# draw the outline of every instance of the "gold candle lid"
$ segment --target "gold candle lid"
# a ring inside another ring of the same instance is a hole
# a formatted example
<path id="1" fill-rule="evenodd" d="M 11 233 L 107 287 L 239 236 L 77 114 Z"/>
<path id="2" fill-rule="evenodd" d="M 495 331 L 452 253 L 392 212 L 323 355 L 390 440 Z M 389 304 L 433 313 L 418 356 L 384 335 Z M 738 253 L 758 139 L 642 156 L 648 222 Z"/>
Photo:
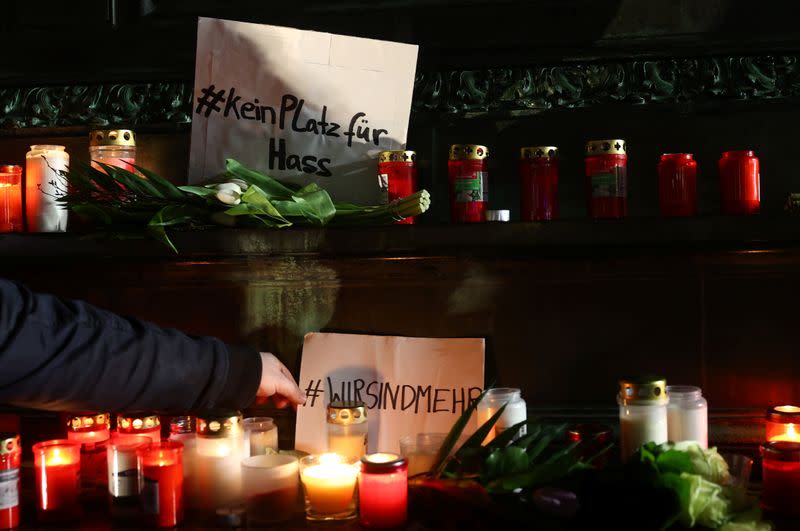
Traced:
<path id="1" fill-rule="evenodd" d="M 90 146 L 123 146 L 136 147 L 135 134 L 133 130 L 125 129 L 110 129 L 108 130 L 94 130 L 90 132 Z"/>
<path id="2" fill-rule="evenodd" d="M 329 424 L 350 425 L 363 423 L 367 421 L 367 409 L 363 401 L 333 401 L 327 407 L 327 421 Z"/>
<path id="3" fill-rule="evenodd" d="M 668 396 L 666 392 L 666 379 L 659 377 L 650 376 L 652 377 L 630 378 L 626 378 L 619 381 L 620 388 L 619 395 L 622 404 L 627 405 L 636 403 L 641 405 L 654 404 L 666 404 L 668 401 Z"/>
<path id="4" fill-rule="evenodd" d="M 110 422 L 110 413 L 77 413 L 72 415 L 68 418 L 67 425 L 68 429 L 72 431 L 105 430 L 109 428 Z"/>
<path id="5" fill-rule="evenodd" d="M 381 151 L 378 156 L 379 163 L 392 162 L 416 162 L 416 152 L 408 150 L 388 150 L 386 151 Z"/>
<path id="6" fill-rule="evenodd" d="M 233 410 L 218 409 L 204 412 L 200 414 L 196 417 L 196 435 L 206 438 L 224 438 L 236 436 L 242 433 L 242 415 L 239 411 Z"/>
<path id="7" fill-rule="evenodd" d="M 607 139 L 605 140 L 593 140 L 588 142 L 586 146 L 586 155 L 596 155 L 611 154 L 622 155 L 626 154 L 626 142 L 622 139 Z"/>
<path id="8" fill-rule="evenodd" d="M 160 420 L 158 415 L 147 413 L 133 414 L 135 413 L 117 414 L 117 429 L 122 432 L 129 433 L 145 429 L 146 430 L 152 429 L 160 426 Z"/>
<path id="9" fill-rule="evenodd" d="M 459 144 L 455 144 L 450 146 L 449 156 L 449 160 L 483 160 L 489 156 L 489 151 L 487 147 L 482 145 L 475 145 L 469 144 L 463 145 Z"/>
<path id="10" fill-rule="evenodd" d="M 531 147 L 523 147 L 520 151 L 520 156 L 522 159 L 539 158 L 558 158 L 558 146 L 533 146 Z"/>
<path id="11" fill-rule="evenodd" d="M 21 446 L 20 437 L 18 434 L 9 433 L 5 432 L 6 433 L 0 433 L 0 455 L 13 453 L 21 450 Z"/>

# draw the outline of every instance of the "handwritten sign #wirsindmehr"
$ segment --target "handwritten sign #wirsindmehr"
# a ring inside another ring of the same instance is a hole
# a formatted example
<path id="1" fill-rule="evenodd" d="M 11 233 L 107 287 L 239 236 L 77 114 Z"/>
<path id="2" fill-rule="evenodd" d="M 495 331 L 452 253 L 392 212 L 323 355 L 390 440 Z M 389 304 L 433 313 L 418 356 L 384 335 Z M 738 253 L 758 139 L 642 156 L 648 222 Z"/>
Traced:
<path id="1" fill-rule="evenodd" d="M 326 424 L 326 407 L 331 401 L 355 400 L 364 402 L 367 409 L 369 451 L 399 451 L 400 436 L 422 433 L 447 433 L 458 417 L 481 392 L 484 375 L 484 340 L 480 338 L 420 338 L 347 334 L 312 333 L 305 336 L 299 382 L 307 397 L 306 404 L 298 409 L 295 447 L 300 450 L 316 453 L 327 451 Z"/>

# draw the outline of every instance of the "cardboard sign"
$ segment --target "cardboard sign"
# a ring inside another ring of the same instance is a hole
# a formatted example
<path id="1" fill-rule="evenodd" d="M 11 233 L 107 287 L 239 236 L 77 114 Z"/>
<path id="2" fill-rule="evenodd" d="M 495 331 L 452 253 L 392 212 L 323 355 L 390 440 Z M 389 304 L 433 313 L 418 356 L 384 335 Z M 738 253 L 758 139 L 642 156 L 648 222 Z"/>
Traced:
<path id="1" fill-rule="evenodd" d="M 377 175 L 377 153 L 383 150 L 405 149 L 418 46 L 272 26 L 205 18 L 199 18 L 189 173 L 189 182 L 195 183 L 223 172 L 226 158 L 233 158 L 245 165 L 279 179 L 300 184 L 315 182 L 330 192 L 335 200 L 377 205 L 380 197 Z"/>
<path id="2" fill-rule="evenodd" d="M 369 452 L 383 451 L 398 452 L 400 436 L 422 433 L 447 433 L 469 403 L 481 393 L 484 376 L 484 339 L 440 339 L 321 333 L 310 333 L 305 336 L 299 384 L 308 397 L 305 406 L 298 408 L 295 447 L 299 450 L 315 453 L 327 451 L 326 407 L 329 402 L 337 400 L 359 400 L 365 402 L 369 426 L 368 443 Z M 474 424 L 467 431 L 475 431 Z"/>

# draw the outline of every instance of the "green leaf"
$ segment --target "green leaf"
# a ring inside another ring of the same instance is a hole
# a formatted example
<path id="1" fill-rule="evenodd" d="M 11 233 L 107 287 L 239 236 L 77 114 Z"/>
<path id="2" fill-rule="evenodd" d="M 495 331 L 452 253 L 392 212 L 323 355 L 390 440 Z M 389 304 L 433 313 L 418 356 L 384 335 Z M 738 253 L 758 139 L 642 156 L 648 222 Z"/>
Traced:
<path id="1" fill-rule="evenodd" d="M 462 413 L 453 425 L 440 448 L 432 468 L 432 475 L 435 479 L 440 477 L 457 442 L 477 407 L 478 403 L 482 400 L 488 390 L 484 390 Z"/>
<path id="2" fill-rule="evenodd" d="M 538 426 L 538 420 L 534 419 L 529 419 L 518 423 L 503 431 L 499 434 L 491 441 L 487 444 L 490 448 L 503 447 L 508 446 L 518 434 L 523 427 L 532 426 Z"/>
<path id="3" fill-rule="evenodd" d="M 665 473 L 672 473 L 679 474 L 683 472 L 690 473 L 696 472 L 690 456 L 687 452 L 676 450 L 668 450 L 658 455 L 655 462 L 660 472 Z"/>
<path id="4" fill-rule="evenodd" d="M 248 205 L 249 211 L 267 216 L 275 220 L 281 226 L 287 226 L 291 224 L 275 207 L 268 198 L 265 192 L 256 185 L 252 185 L 244 193 L 241 197 L 242 204 Z M 233 215 L 229 209 L 227 213 Z"/>
<path id="5" fill-rule="evenodd" d="M 482 477 L 482 481 L 485 482 L 500 477 L 510 475 L 520 474 L 528 470 L 530 464 L 530 460 L 528 455 L 523 448 L 511 446 L 511 447 L 493 449 L 485 461 L 485 468 Z"/>
<path id="6" fill-rule="evenodd" d="M 150 181 L 154 186 L 158 188 L 163 195 L 175 199 L 184 199 L 185 197 L 178 187 L 169 181 L 161 177 L 154 172 L 143 167 L 133 164 L 132 166 Z"/>
<path id="7" fill-rule="evenodd" d="M 565 425 L 561 425 L 556 427 L 549 426 L 544 428 L 541 436 L 531 443 L 532 444 L 526 449 L 532 462 L 536 460 L 539 456 L 551 443 L 558 433 L 562 433 L 565 428 Z"/>
<path id="8" fill-rule="evenodd" d="M 202 197 L 216 196 L 216 189 L 198 186 L 179 186 L 178 189 L 184 192 L 196 195 Z"/>
<path id="9" fill-rule="evenodd" d="M 502 415 L 507 405 L 508 404 L 503 404 L 489 419 L 480 426 L 463 444 L 459 452 L 465 448 L 482 446 L 483 442 Z"/>
<path id="10" fill-rule="evenodd" d="M 233 159 L 226 159 L 226 174 L 231 177 L 242 179 L 252 185 L 256 185 L 262 189 L 270 199 L 274 197 L 281 198 L 289 198 L 298 190 L 288 188 L 287 186 L 272 178 L 250 169 L 246 168 L 237 161 Z"/>

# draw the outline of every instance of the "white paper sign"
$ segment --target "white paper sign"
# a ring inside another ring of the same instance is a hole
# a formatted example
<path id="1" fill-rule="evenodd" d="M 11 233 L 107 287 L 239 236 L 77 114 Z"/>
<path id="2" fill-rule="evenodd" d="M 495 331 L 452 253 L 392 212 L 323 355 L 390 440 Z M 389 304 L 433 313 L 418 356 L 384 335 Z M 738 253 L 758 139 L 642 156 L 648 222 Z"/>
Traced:
<path id="1" fill-rule="evenodd" d="M 405 149 L 418 46 L 273 26 L 205 18 L 199 18 L 189 173 L 189 182 L 195 183 L 224 171 L 225 158 L 233 158 L 245 165 L 279 179 L 301 184 L 315 182 L 330 192 L 335 200 L 374 204 L 381 198 L 376 173 L 376 159 L 378 151 Z"/>
<path id="2" fill-rule="evenodd" d="M 481 338 L 465 338 L 441 339 L 322 333 L 310 333 L 305 336 L 299 384 L 307 396 L 306 405 L 298 408 L 295 444 L 296 449 L 313 453 L 327 452 L 326 406 L 332 400 L 362 400 L 368 408 L 369 452 L 383 451 L 398 452 L 400 436 L 421 433 L 447 433 L 468 404 L 479 395 L 483 386 L 485 341 Z M 474 425 L 467 429 L 474 431 Z"/>

